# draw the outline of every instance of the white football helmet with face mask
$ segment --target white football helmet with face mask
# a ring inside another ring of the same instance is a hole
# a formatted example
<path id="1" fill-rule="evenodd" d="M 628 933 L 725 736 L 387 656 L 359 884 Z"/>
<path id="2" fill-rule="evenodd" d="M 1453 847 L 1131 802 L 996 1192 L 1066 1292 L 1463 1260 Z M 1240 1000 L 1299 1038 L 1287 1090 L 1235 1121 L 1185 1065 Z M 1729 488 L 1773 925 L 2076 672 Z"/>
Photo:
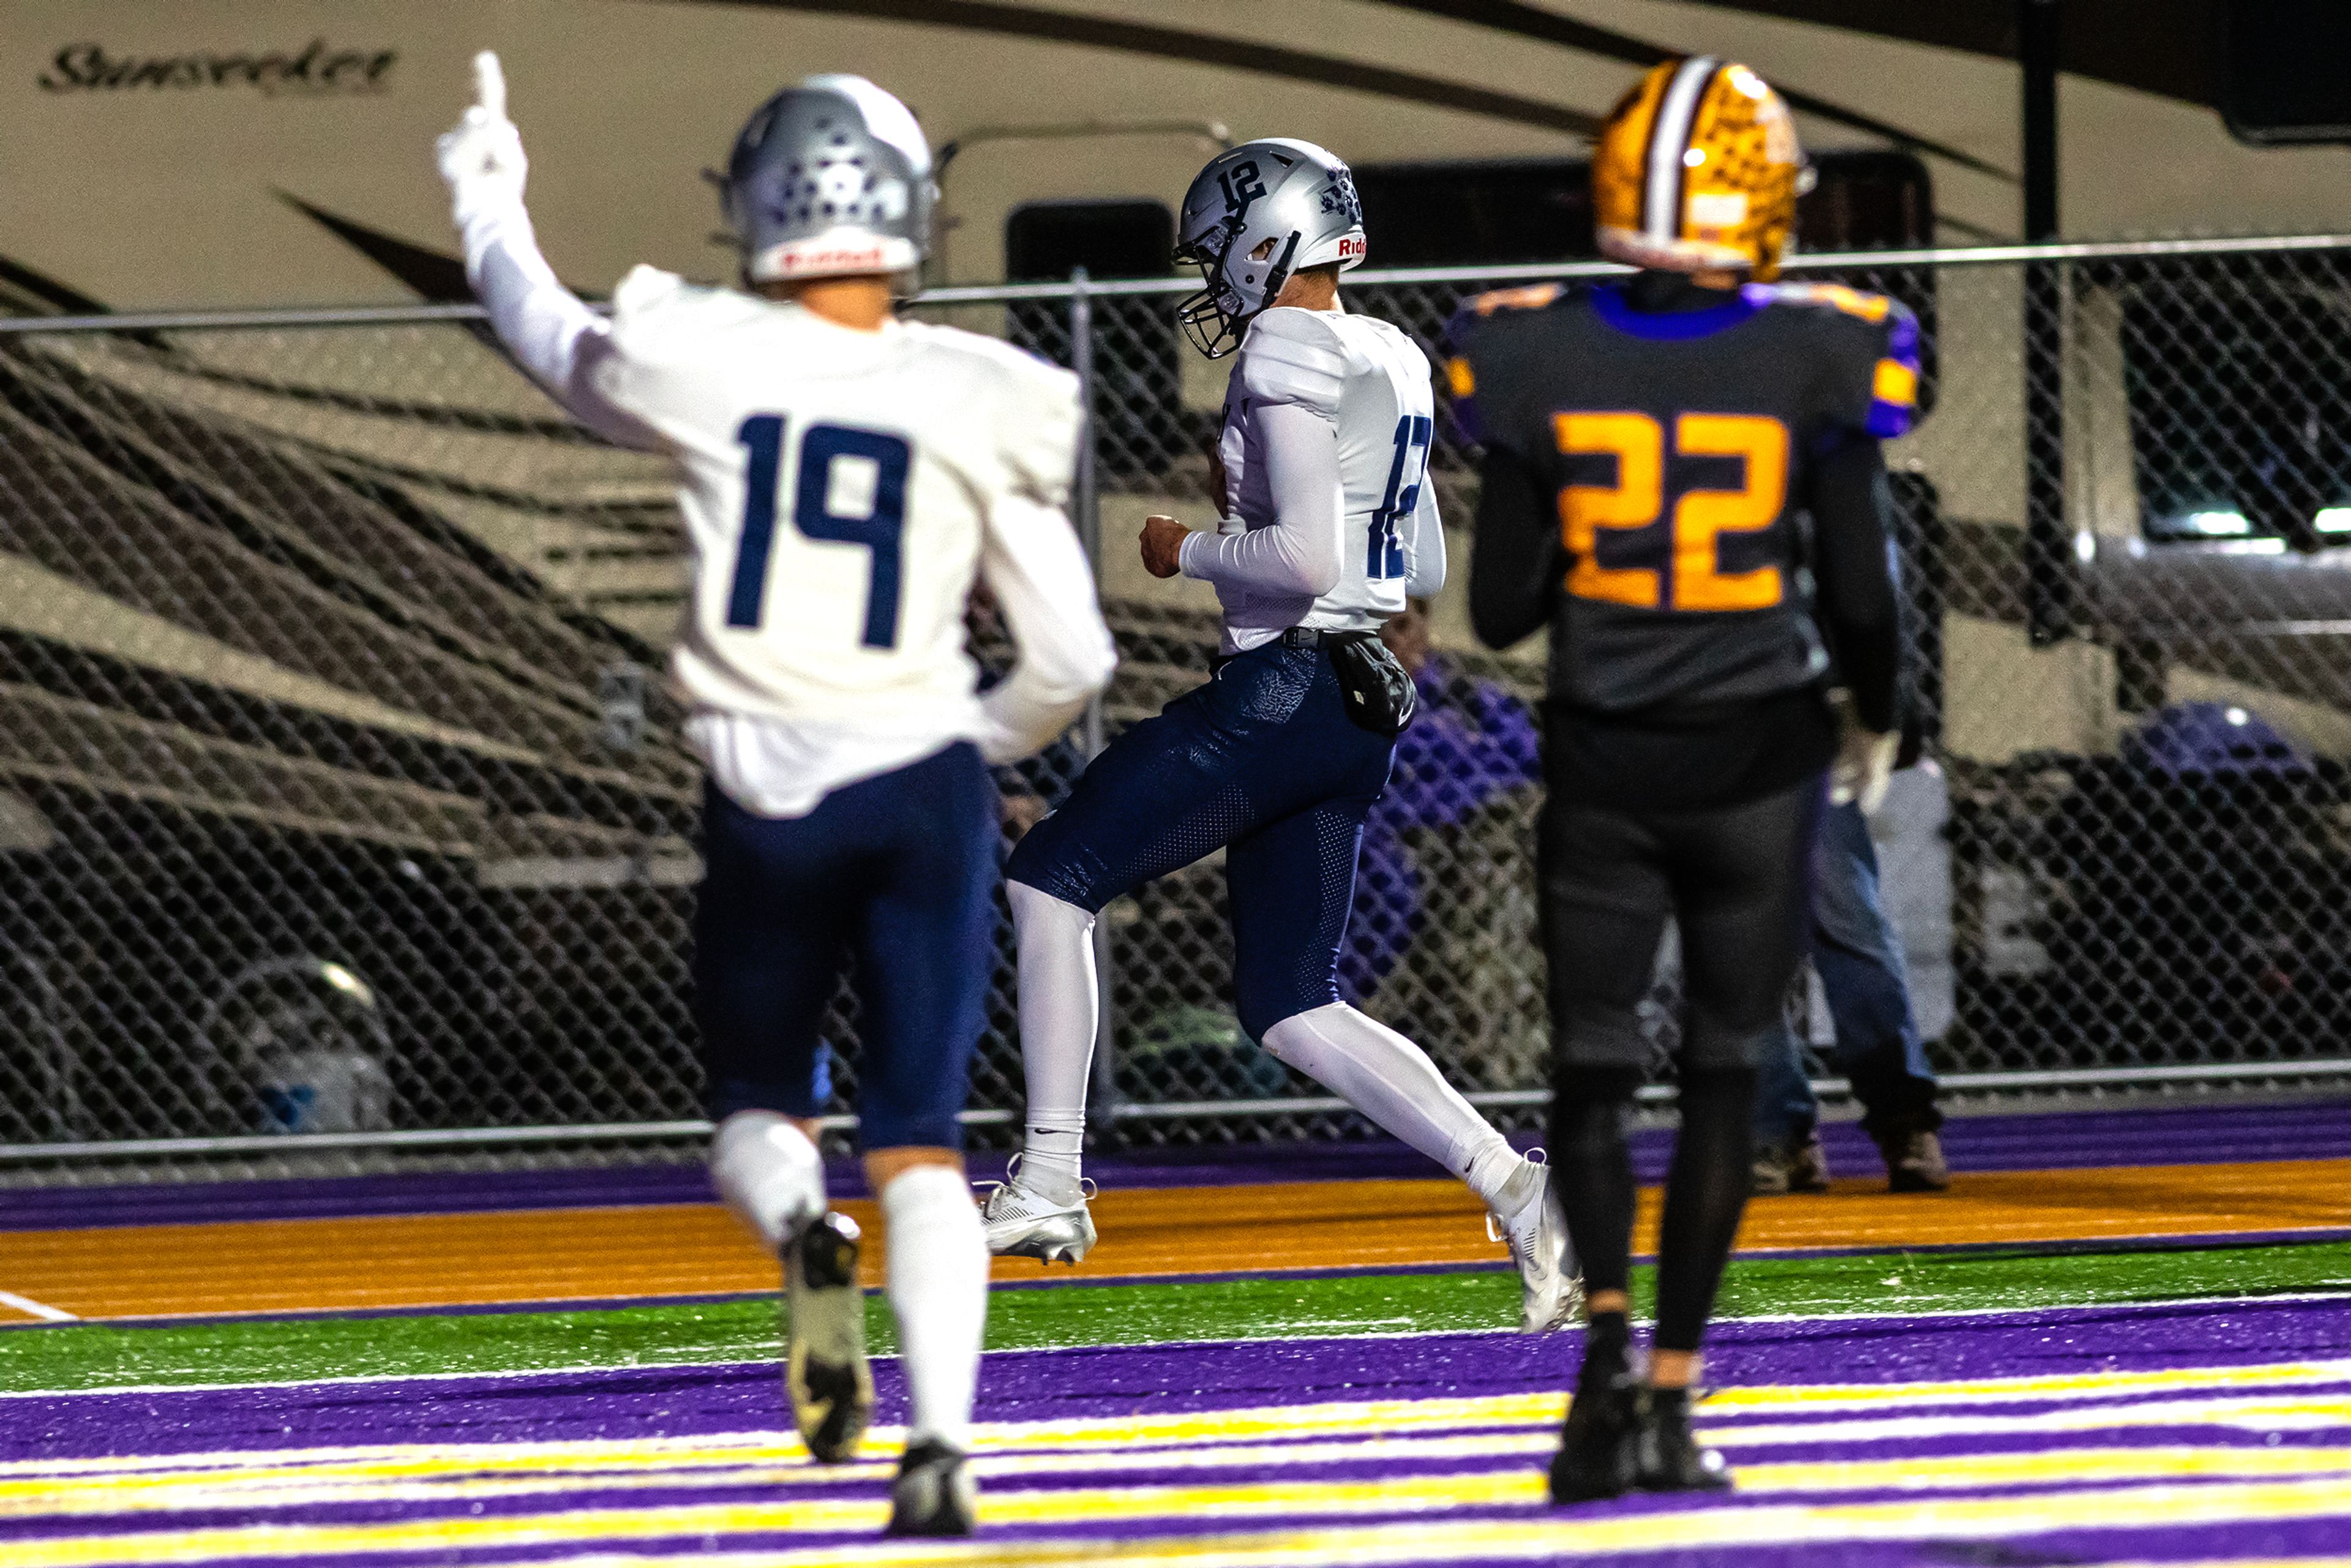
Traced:
<path id="1" fill-rule="evenodd" d="M 1300 140 L 1272 138 L 1250 141 L 1219 154 L 1195 178 L 1183 201 L 1175 260 L 1201 267 L 1205 288 L 1181 302 L 1178 315 L 1189 338 L 1206 357 L 1217 359 L 1238 349 L 1249 321 L 1270 304 L 1290 277 L 1301 268 L 1334 263 L 1346 269 L 1360 265 L 1367 253 L 1360 204 L 1348 166 L 1327 150 Z"/>

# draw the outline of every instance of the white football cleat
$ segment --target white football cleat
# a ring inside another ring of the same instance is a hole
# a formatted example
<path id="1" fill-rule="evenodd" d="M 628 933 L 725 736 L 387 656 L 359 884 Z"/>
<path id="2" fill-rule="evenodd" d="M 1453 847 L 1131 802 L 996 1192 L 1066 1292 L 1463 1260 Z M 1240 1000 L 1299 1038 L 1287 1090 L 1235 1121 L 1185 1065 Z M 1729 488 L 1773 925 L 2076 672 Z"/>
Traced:
<path id="1" fill-rule="evenodd" d="M 1016 1155 L 1008 1164 L 1006 1182 L 977 1184 L 989 1189 L 981 1208 L 988 1249 L 992 1255 L 1032 1256 L 1048 1264 L 1058 1260 L 1076 1265 L 1094 1245 L 1098 1236 L 1087 1206 L 1095 1187 L 1090 1179 L 1081 1178 L 1081 1195 L 1076 1204 L 1060 1204 L 1024 1186 L 1019 1179 L 1020 1157 Z"/>
<path id="2" fill-rule="evenodd" d="M 1582 1276 L 1574 1270 L 1563 1215 L 1552 1192 L 1551 1173 L 1541 1149 L 1529 1151 L 1528 1161 L 1543 1171 L 1538 1194 L 1514 1216 L 1505 1219 L 1489 1211 L 1486 1220 L 1490 1239 L 1504 1242 L 1522 1278 L 1522 1331 L 1537 1333 L 1571 1325 L 1583 1301 Z"/>

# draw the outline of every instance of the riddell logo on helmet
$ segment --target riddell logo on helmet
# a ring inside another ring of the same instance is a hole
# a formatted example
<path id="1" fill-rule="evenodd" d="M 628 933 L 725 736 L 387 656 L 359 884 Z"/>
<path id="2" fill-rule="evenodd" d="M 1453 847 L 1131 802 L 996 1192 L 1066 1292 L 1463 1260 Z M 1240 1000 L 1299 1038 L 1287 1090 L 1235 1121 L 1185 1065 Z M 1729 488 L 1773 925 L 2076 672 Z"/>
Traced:
<path id="1" fill-rule="evenodd" d="M 828 272 L 889 269 L 893 262 L 886 246 L 878 244 L 859 247 L 823 246 L 810 247 L 780 247 L 774 255 L 774 264 L 783 274 L 820 269 Z"/>
<path id="2" fill-rule="evenodd" d="M 1367 243 L 1363 237 L 1343 237 L 1339 241 L 1337 259 L 1343 261 L 1351 259 L 1362 260 L 1367 253 Z"/>

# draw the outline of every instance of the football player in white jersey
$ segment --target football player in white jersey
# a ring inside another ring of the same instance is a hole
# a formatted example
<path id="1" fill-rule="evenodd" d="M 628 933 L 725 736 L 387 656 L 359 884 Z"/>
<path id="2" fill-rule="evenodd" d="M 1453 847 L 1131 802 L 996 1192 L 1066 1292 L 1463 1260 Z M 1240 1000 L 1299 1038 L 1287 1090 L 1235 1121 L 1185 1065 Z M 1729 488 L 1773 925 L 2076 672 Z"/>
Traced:
<path id="1" fill-rule="evenodd" d="M 1007 869 L 1019 943 L 1020 1023 L 1028 1099 L 1023 1155 L 985 1206 L 993 1250 L 1076 1262 L 1096 1238 L 1080 1168 L 1086 1088 L 1098 1025 L 1092 926 L 1111 898 L 1224 848 L 1234 937 L 1236 1011 L 1248 1035 L 1468 1184 L 1489 1208 L 1522 1275 L 1522 1326 L 1540 1331 L 1565 1323 L 1580 1296 L 1545 1166 L 1520 1156 L 1443 1078 L 1418 1046 L 1341 1001 L 1336 977 L 1365 814 L 1386 785 L 1395 737 L 1409 720 L 1415 688 L 1376 636 L 1381 622 L 1443 584 L 1445 545 L 1432 490 L 1423 484 L 1434 427 L 1430 367 L 1425 353 L 1395 326 L 1343 309 L 1337 278 L 1366 251 L 1359 204 L 1346 165 L 1312 143 L 1278 139 L 1252 141 L 1213 159 L 1184 198 L 1178 259 L 1199 264 L 1207 287 L 1182 308 L 1187 331 L 1211 359 L 1239 349 L 1225 410 L 1219 528 L 1194 533 L 1168 517 L 1149 518 L 1140 543 L 1149 570 L 1213 582 L 1225 612 L 1221 654 L 1213 679 L 1127 731 L 1091 765 L 1066 803 L 1022 839 Z"/>
<path id="2" fill-rule="evenodd" d="M 789 1301 L 787 1382 L 802 1437 L 829 1463 L 853 1453 L 872 1409 L 853 1222 L 829 1211 L 813 1124 L 829 1099 L 819 1025 L 851 952 L 862 1002 L 861 1123 L 867 1176 L 887 1218 L 887 1279 L 913 1407 L 889 1524 L 893 1533 L 967 1534 L 974 1492 L 964 1465 L 986 1301 L 988 1252 L 964 1175 L 957 1121 L 990 972 L 999 799 L 987 768 L 1050 743 L 1108 680 L 1115 657 L 1086 562 L 1063 510 L 1081 427 L 1074 378 L 983 337 L 895 319 L 893 293 L 925 254 L 933 194 L 929 150 L 906 107 L 862 78 L 814 76 L 761 105 L 737 139 L 722 187 L 725 213 L 744 249 L 743 290 L 697 287 L 643 267 L 622 279 L 607 322 L 565 290 L 539 255 L 523 204 L 525 161 L 495 56 L 477 58 L 477 100 L 439 148 L 473 284 L 515 358 L 581 422 L 612 440 L 674 459 L 693 578 L 672 675 L 693 709 L 687 734 L 710 768 L 695 970 L 714 1120 L 713 1176 L 719 1193 L 783 1263 Z M 990 589 L 1020 650 L 1014 670 L 981 697 L 965 643 L 965 611 L 977 580 Z"/>

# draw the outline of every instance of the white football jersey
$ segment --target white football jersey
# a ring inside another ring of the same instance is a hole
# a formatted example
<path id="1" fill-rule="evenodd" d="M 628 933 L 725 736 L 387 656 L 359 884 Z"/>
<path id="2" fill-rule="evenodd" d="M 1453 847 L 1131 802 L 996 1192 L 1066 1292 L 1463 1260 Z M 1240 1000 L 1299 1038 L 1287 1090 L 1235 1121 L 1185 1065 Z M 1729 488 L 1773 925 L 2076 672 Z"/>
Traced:
<path id="1" fill-rule="evenodd" d="M 806 809 L 826 789 L 919 758 L 955 739 L 977 739 L 998 759 L 1038 744 L 990 734 L 991 714 L 974 693 L 977 670 L 966 647 L 966 609 L 977 577 L 996 590 L 1029 666 L 1039 653 L 1061 688 L 1097 686 L 1110 666 L 1110 641 L 1064 511 L 1081 424 L 1075 378 L 994 340 L 939 326 L 892 321 L 877 333 L 845 329 L 799 308 L 638 267 L 616 291 L 608 344 L 586 368 L 584 390 L 676 459 L 691 559 L 690 598 L 672 660 L 674 681 L 697 711 L 695 736 L 731 794 L 777 813 Z"/>
<path id="2" fill-rule="evenodd" d="M 1389 323 L 1361 315 L 1283 308 L 1263 311 L 1249 327 L 1229 382 L 1219 452 L 1227 480 L 1222 532 L 1231 536 L 1270 526 L 1278 521 L 1253 413 L 1270 403 L 1296 403 L 1322 416 L 1336 428 L 1344 497 L 1340 578 L 1333 590 L 1319 597 L 1266 593 L 1217 585 L 1230 648 L 1256 647 L 1289 626 L 1369 631 L 1404 609 L 1406 596 L 1432 594 L 1443 583 L 1443 540 L 1432 489 L 1424 483 L 1434 431 L 1434 403 L 1428 357 L 1407 335 Z"/>

